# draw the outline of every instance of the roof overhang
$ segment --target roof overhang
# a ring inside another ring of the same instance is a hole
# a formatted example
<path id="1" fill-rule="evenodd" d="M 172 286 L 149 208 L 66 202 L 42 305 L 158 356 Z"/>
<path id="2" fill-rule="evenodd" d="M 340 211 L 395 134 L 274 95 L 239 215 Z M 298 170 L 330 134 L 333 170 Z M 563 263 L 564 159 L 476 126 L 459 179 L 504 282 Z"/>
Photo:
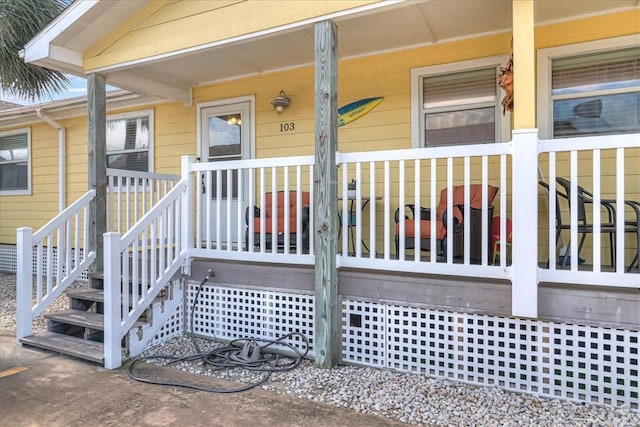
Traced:
<path id="1" fill-rule="evenodd" d="M 109 84 L 142 94 L 191 103 L 191 88 L 205 84 L 313 64 L 314 58 L 314 23 L 331 18 L 338 26 L 338 58 L 343 59 L 485 35 L 511 32 L 512 0 L 462 0 L 456 1 L 434 0 L 387 0 L 342 12 L 267 30 L 102 68 L 88 70 L 83 68 L 83 52 L 107 36 L 121 23 L 146 4 L 145 0 L 112 1 L 108 0 L 76 0 L 68 9 L 25 46 L 25 61 L 74 74 L 100 73 L 105 75 Z M 558 0 L 553 2 L 539 1 L 535 3 L 536 25 L 634 8 L 638 8 L 638 0 L 582 1 Z"/>
<path id="2" fill-rule="evenodd" d="M 147 0 L 108 1 L 95 0 L 76 0 L 68 7 L 53 21 L 24 46 L 24 61 L 76 75 L 84 75 L 83 62 L 83 53 L 86 49 L 106 36 L 122 21 L 146 4 Z"/>
<path id="3" fill-rule="evenodd" d="M 10 128 L 30 125 L 36 123 L 43 121 L 38 115 L 38 111 L 45 112 L 48 117 L 53 120 L 60 120 L 73 117 L 87 116 L 87 96 L 80 96 L 78 97 L 70 98 L 28 106 L 17 107 L 0 111 L 0 128 Z M 161 98 L 142 95 L 124 90 L 106 92 L 106 103 L 108 112 L 120 109 L 153 104 L 165 101 Z"/>

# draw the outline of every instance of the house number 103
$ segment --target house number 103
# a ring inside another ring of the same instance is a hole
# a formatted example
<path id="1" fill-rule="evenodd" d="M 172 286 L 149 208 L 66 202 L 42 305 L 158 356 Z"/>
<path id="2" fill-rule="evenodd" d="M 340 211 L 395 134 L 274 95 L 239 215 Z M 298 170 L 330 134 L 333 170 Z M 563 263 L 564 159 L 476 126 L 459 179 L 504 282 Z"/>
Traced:
<path id="1" fill-rule="evenodd" d="M 293 122 L 289 122 L 287 123 L 281 123 L 280 126 L 280 132 L 288 132 L 293 131 L 295 127 L 295 123 Z"/>

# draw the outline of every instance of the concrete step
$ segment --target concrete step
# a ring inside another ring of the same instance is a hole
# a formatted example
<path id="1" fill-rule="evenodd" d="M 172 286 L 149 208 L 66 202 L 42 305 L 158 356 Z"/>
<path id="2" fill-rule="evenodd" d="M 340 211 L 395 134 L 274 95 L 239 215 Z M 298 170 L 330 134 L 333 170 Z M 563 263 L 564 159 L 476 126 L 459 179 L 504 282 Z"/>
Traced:
<path id="1" fill-rule="evenodd" d="M 21 339 L 20 342 L 23 344 L 64 354 L 102 364 L 104 363 L 104 346 L 102 342 L 91 341 L 67 335 L 47 331 L 37 333 Z"/>

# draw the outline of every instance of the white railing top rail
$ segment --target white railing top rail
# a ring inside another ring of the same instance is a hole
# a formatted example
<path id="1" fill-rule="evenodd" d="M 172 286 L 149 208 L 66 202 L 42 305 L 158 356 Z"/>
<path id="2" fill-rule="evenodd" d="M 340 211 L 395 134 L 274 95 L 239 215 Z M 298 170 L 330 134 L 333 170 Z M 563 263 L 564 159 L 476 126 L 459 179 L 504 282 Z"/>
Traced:
<path id="1" fill-rule="evenodd" d="M 640 147 L 640 133 L 632 133 L 628 134 L 608 135 L 606 137 L 600 136 L 573 137 L 569 138 L 543 140 L 539 140 L 539 152 L 554 152 L 577 151 L 595 150 L 600 149 L 635 148 Z"/>
<path id="2" fill-rule="evenodd" d="M 137 239 L 138 235 L 142 233 L 149 224 L 156 219 L 160 212 L 164 211 L 178 196 L 187 187 L 187 180 L 186 178 L 179 181 L 167 194 L 167 195 L 142 216 L 140 220 L 121 237 L 121 243 L 124 248 Z"/>
<path id="3" fill-rule="evenodd" d="M 34 242 L 41 240 L 59 227 L 65 224 L 66 220 L 86 205 L 95 195 L 95 190 L 91 189 L 69 206 L 48 222 L 35 233 L 33 235 Z"/>
<path id="4" fill-rule="evenodd" d="M 541 268 L 539 271 L 539 278 L 541 282 L 558 283 L 585 285 L 608 287 L 620 287 L 637 289 L 639 287 L 640 279 L 638 274 L 634 272 L 628 273 L 612 271 L 613 272 L 595 271 L 581 271 L 574 269 L 563 270 L 557 269 L 545 269 Z"/>
<path id="5" fill-rule="evenodd" d="M 260 263 L 283 263 L 295 265 L 313 265 L 316 256 L 312 254 L 298 254 L 294 252 L 289 252 L 288 254 L 280 253 L 272 253 L 270 248 L 267 252 L 251 251 L 221 250 L 201 248 L 191 249 L 190 256 L 197 258 L 214 258 L 222 260 L 237 261 L 242 261 Z"/>
<path id="6" fill-rule="evenodd" d="M 201 171 L 226 170 L 233 169 L 265 168 L 272 167 L 299 166 L 315 165 L 315 156 L 295 156 L 291 157 L 268 158 L 237 160 L 210 162 L 191 163 L 191 170 L 196 172 Z"/>
<path id="7" fill-rule="evenodd" d="M 511 143 L 505 143 L 479 144 L 454 146 L 404 149 L 346 153 L 336 152 L 336 164 L 351 162 L 384 161 L 382 160 L 394 161 L 432 158 L 437 159 L 445 159 L 454 157 L 477 156 L 489 156 L 494 155 L 509 154 Z"/>
<path id="8" fill-rule="evenodd" d="M 136 171 L 120 169 L 107 168 L 107 176 L 122 177 L 130 178 L 153 179 L 162 180 L 177 181 L 181 179 L 179 175 L 144 172 Z"/>

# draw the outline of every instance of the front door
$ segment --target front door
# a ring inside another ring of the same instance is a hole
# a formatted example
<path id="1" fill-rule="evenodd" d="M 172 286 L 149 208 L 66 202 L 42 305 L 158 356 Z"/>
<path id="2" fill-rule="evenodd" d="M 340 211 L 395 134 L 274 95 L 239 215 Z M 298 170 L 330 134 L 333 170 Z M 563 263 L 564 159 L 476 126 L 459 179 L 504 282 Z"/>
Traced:
<path id="1" fill-rule="evenodd" d="M 251 100 L 233 101 L 226 103 L 217 103 L 211 106 L 205 106 L 200 109 L 200 158 L 202 162 L 214 162 L 247 159 L 252 158 L 251 115 Z M 234 248 L 243 237 L 238 236 L 238 206 L 243 207 L 247 205 L 246 194 L 249 192 L 245 189 L 238 189 L 237 180 L 237 170 L 231 174 L 231 190 L 229 191 L 227 172 L 223 171 L 220 186 L 217 185 L 217 176 L 214 172 L 211 176 L 211 198 L 202 202 L 203 211 L 210 203 L 210 214 L 209 219 L 202 211 L 203 217 L 201 235 L 215 246 L 215 242 L 220 242 L 222 246 L 217 249 L 229 247 L 229 242 Z M 220 213 L 220 226 L 216 227 L 216 212 Z M 228 212 L 232 212 L 230 216 L 231 226 L 227 227 Z M 219 198 L 216 189 L 221 188 Z M 204 184 L 205 178 L 204 174 L 202 178 Z M 248 181 L 242 180 L 245 185 Z M 202 192 L 201 196 L 206 197 Z"/>

